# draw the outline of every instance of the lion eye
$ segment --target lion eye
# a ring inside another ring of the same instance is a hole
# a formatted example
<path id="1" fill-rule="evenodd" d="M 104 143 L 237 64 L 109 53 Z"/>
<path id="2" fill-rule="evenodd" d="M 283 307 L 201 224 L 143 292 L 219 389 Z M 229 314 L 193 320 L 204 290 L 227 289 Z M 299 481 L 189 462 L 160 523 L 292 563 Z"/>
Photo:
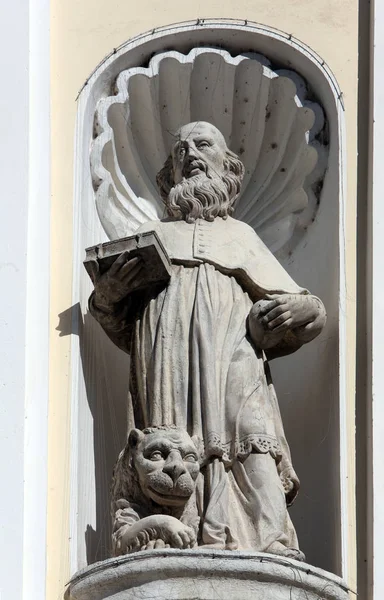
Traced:
<path id="1" fill-rule="evenodd" d="M 150 455 L 149 459 L 152 461 L 158 461 L 163 459 L 162 453 L 159 451 L 155 451 Z"/>
<path id="2" fill-rule="evenodd" d="M 197 460 L 197 456 L 193 454 L 186 454 L 188 455 L 184 456 L 184 461 L 191 462 L 196 462 Z"/>

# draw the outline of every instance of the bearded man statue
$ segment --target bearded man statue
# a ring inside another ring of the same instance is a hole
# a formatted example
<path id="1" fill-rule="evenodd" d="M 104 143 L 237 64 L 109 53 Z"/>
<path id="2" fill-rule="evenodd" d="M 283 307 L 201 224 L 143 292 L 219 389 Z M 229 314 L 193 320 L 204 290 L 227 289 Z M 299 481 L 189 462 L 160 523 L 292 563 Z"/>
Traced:
<path id="1" fill-rule="evenodd" d="M 204 478 L 204 488 L 199 495 L 200 527 L 197 543 L 201 546 L 266 552 L 304 560 L 287 509 L 297 494 L 299 482 L 293 468 L 268 364 L 269 359 L 296 351 L 319 334 L 325 323 L 325 310 L 320 300 L 294 282 L 248 224 L 231 218 L 245 169 L 237 156 L 228 149 L 221 133 L 209 123 L 198 122 L 185 125 L 177 132 L 171 154 L 156 178 L 168 217 L 160 221 L 146 223 L 137 233 L 155 230 L 172 262 L 172 276 L 167 285 L 145 287 L 145 266 L 140 258 L 130 259 L 123 253 L 97 282 L 90 300 L 90 311 L 117 345 L 130 354 L 130 407 L 134 422 L 129 425 L 140 428 L 174 425 L 201 439 L 204 448 L 201 467 Z"/>

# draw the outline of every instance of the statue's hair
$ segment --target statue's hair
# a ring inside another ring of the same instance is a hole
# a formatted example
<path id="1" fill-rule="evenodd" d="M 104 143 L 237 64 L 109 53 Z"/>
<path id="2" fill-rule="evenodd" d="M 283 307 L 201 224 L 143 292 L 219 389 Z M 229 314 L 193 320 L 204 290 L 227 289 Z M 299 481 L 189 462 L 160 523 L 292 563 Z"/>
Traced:
<path id="1" fill-rule="evenodd" d="M 236 154 L 227 149 L 224 164 L 226 171 L 224 175 L 220 177 L 225 187 L 224 187 L 228 200 L 222 201 L 221 206 L 209 211 L 214 214 L 208 215 L 208 217 L 220 216 L 225 217 L 233 213 L 236 200 L 240 192 L 242 180 L 244 175 L 244 166 Z M 173 160 L 171 154 L 166 161 L 163 167 L 158 173 L 156 179 L 161 196 L 169 214 L 174 215 L 176 208 L 170 199 L 171 192 L 180 187 L 186 185 L 190 182 L 193 186 L 193 178 L 184 181 L 180 184 L 175 184 L 173 172 Z M 196 216 L 203 216 L 207 218 L 203 207 L 201 210 L 202 214 Z M 192 215 L 191 221 L 198 217 Z"/>

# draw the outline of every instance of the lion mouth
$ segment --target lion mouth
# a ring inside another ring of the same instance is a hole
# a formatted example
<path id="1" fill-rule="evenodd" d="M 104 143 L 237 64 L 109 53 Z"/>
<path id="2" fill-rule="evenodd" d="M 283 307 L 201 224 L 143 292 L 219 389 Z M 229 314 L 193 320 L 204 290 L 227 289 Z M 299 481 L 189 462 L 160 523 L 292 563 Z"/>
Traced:
<path id="1" fill-rule="evenodd" d="M 165 501 L 175 503 L 184 503 L 188 498 L 190 494 L 186 495 L 170 494 L 162 494 L 155 490 L 150 486 L 148 488 L 154 498 L 159 498 L 160 501 Z"/>

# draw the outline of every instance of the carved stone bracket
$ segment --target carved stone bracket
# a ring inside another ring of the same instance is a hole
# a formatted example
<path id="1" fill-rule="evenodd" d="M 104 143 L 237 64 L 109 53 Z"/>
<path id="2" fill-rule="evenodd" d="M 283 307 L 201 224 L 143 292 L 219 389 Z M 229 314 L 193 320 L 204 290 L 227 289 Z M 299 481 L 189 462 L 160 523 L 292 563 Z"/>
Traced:
<path id="1" fill-rule="evenodd" d="M 333 600 L 348 600 L 348 589 L 342 579 L 315 567 L 292 560 L 279 558 L 270 555 L 247 552 L 188 550 L 154 550 L 104 561 L 93 565 L 79 572 L 70 583 L 65 600 L 104 600 L 111 597 L 115 600 L 153 600 L 189 600 L 194 597 L 203 600 L 245 600 L 257 598 L 261 600 Z"/>

